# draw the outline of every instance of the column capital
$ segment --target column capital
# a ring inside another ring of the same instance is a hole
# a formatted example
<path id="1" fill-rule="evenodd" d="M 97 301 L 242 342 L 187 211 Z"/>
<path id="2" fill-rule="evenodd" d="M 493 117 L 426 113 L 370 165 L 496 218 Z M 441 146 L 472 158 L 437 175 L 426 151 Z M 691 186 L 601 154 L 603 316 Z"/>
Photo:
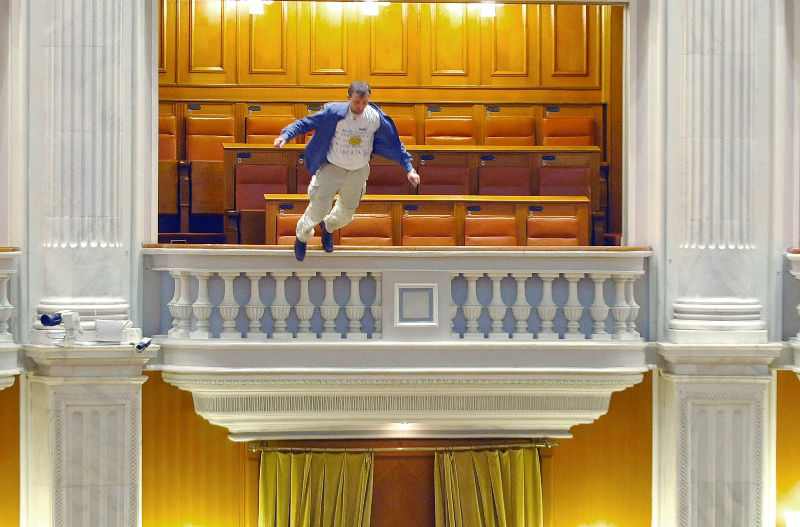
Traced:
<path id="1" fill-rule="evenodd" d="M 782 343 L 746 344 L 733 345 L 727 344 L 688 344 L 658 343 L 660 355 L 668 362 L 666 370 L 670 373 L 680 375 L 707 375 L 728 377 L 732 375 L 749 376 L 767 375 L 769 371 L 769 366 L 780 354 L 783 347 Z"/>
<path id="2" fill-rule="evenodd" d="M 42 377 L 63 377 L 86 378 L 98 377 L 109 378 L 140 376 L 144 365 L 155 356 L 160 346 L 152 345 L 141 351 L 137 350 L 135 345 L 129 344 L 121 344 L 109 345 L 86 343 L 77 343 L 71 347 L 32 345 L 25 346 L 26 355 L 38 365 L 37 376 Z"/>

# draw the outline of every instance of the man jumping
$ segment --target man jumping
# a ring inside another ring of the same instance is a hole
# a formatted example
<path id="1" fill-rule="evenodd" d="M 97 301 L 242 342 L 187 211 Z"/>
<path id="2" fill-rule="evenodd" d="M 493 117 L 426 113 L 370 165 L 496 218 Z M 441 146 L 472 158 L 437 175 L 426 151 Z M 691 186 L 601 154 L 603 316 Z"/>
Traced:
<path id="1" fill-rule="evenodd" d="M 348 87 L 348 101 L 326 103 L 322 110 L 311 116 L 297 120 L 284 128 L 274 142 L 274 146 L 281 147 L 295 137 L 315 130 L 305 149 L 306 165 L 313 176 L 308 189 L 309 204 L 297 224 L 294 250 L 297 260 L 302 261 L 305 257 L 308 239 L 312 237 L 316 225 L 320 224 L 323 248 L 327 252 L 333 252 L 333 241 L 332 232 L 350 223 L 365 192 L 370 169 L 369 164 L 370 157 L 374 153 L 396 162 L 406 170 L 408 180 L 415 188 L 421 179 L 412 166 L 412 157 L 406 150 L 390 117 L 374 104 L 370 103 L 371 88 L 366 82 L 356 81 Z M 337 192 L 339 197 L 331 210 L 331 205 Z"/>

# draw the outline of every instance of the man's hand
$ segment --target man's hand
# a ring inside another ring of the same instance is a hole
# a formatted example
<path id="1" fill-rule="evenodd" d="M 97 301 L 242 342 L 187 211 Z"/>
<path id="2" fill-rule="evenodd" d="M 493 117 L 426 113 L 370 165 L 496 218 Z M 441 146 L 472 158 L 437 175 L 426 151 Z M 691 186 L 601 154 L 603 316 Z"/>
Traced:
<path id="1" fill-rule="evenodd" d="M 416 172 L 412 170 L 412 171 L 408 172 L 407 175 L 408 180 L 412 185 L 413 187 L 417 187 L 420 181 L 420 177 Z"/>
<path id="2" fill-rule="evenodd" d="M 274 146 L 278 148 L 282 148 L 286 143 L 286 142 L 283 137 L 279 136 L 274 140 Z"/>

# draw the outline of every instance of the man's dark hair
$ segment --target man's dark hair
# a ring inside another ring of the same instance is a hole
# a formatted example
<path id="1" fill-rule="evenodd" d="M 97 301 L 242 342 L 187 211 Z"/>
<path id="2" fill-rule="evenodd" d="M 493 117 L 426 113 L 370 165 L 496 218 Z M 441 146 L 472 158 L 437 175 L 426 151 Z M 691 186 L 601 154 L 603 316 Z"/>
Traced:
<path id="1" fill-rule="evenodd" d="M 371 94 L 371 89 L 369 84 L 363 81 L 355 81 L 348 87 L 348 97 L 352 96 L 354 92 L 360 96 L 369 95 Z"/>

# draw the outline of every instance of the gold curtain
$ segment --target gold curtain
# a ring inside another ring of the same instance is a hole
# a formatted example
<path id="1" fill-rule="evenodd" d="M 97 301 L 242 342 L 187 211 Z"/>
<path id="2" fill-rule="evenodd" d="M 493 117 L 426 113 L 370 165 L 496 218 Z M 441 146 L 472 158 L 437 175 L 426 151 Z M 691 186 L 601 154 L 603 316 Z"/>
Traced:
<path id="1" fill-rule="evenodd" d="M 355 454 L 347 453 L 314 453 L 294 454 L 274 452 L 263 452 L 261 458 L 259 492 L 259 527 L 369 527 L 372 499 L 374 457 L 372 453 Z"/>
<path id="2" fill-rule="evenodd" d="M 502 451 L 437 452 L 435 459 L 435 497 L 436 527 L 543 527 L 541 478 L 538 451 L 534 449 L 519 448 Z"/>

